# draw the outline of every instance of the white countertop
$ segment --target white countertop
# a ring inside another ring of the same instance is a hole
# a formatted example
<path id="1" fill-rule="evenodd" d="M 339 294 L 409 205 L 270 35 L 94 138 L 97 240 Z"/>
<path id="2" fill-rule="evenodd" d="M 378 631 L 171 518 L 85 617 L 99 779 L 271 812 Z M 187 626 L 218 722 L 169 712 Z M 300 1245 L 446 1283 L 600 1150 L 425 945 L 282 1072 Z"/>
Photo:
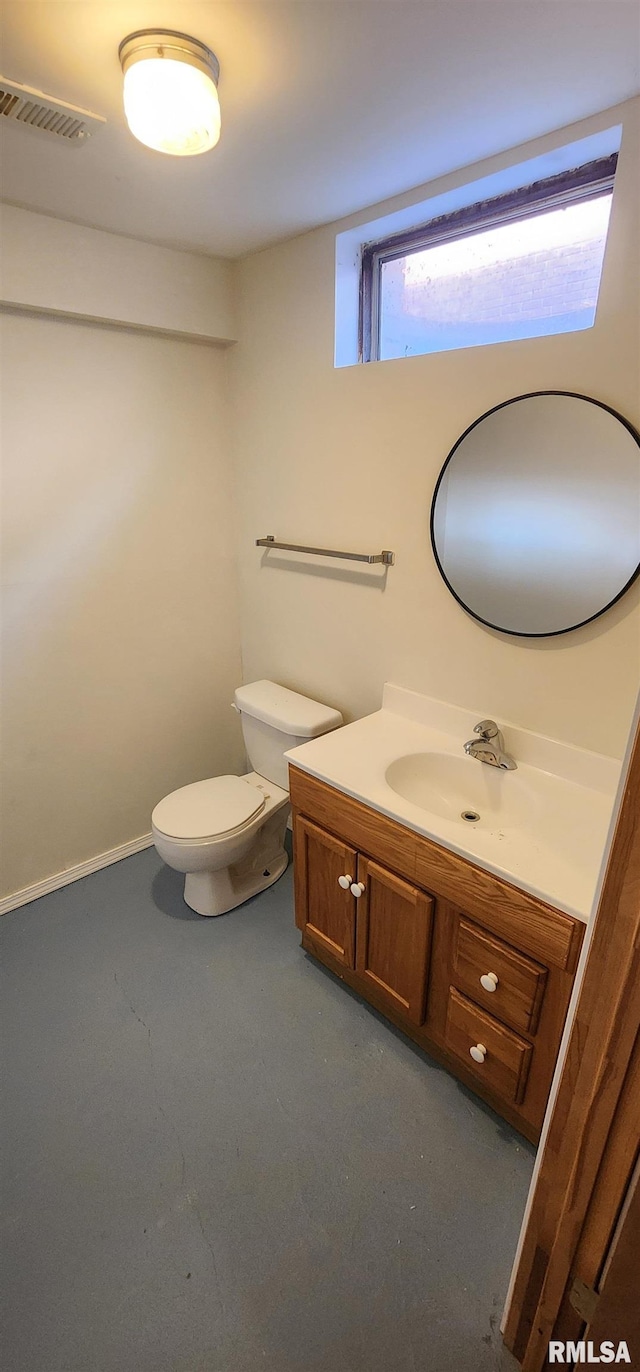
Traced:
<path id="1" fill-rule="evenodd" d="M 498 722 L 504 735 L 506 750 L 516 759 L 517 771 L 503 771 L 464 754 L 463 746 L 482 715 L 387 684 L 381 710 L 291 750 L 285 755 L 292 764 L 556 907 L 585 921 L 590 915 L 621 767 L 621 762 Z M 447 777 L 449 768 L 459 785 L 448 815 L 446 794 L 440 814 L 401 796 L 388 782 L 386 771 L 397 759 L 427 754 Z M 458 792 L 482 816 L 477 824 L 468 824 L 460 817 Z M 469 775 L 469 800 L 464 790 Z"/>

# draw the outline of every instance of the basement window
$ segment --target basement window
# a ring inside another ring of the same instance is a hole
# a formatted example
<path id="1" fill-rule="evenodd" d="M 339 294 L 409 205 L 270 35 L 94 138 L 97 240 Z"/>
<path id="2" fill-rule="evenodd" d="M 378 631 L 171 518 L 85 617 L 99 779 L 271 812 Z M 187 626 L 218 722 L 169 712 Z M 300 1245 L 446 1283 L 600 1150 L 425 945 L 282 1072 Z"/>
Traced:
<path id="1" fill-rule="evenodd" d="M 612 196 L 617 153 L 434 219 L 418 228 L 364 245 L 362 253 L 360 305 L 360 360 L 365 361 L 391 359 L 588 329 L 594 324 Z"/>

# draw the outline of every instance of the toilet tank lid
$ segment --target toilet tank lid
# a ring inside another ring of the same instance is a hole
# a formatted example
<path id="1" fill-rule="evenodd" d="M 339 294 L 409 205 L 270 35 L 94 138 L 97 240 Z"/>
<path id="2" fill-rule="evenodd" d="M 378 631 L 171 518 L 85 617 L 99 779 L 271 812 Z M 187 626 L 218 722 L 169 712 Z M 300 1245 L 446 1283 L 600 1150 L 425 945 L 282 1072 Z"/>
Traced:
<path id="1" fill-rule="evenodd" d="M 264 679 L 239 687 L 235 692 L 235 702 L 238 709 L 284 733 L 303 738 L 315 737 L 339 727 L 344 723 L 340 712 L 269 680 Z"/>

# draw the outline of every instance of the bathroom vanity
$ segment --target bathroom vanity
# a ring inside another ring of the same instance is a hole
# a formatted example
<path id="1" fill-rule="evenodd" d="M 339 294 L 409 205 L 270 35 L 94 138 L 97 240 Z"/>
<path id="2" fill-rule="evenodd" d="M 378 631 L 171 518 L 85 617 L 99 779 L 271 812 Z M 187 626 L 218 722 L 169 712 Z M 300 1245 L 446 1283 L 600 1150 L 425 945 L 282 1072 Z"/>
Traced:
<path id="1" fill-rule="evenodd" d="M 294 842 L 296 920 L 304 947 L 535 1143 L 540 1131 L 613 802 L 617 770 L 615 762 L 512 729 L 506 738 L 520 771 L 502 773 L 460 753 L 472 715 L 387 686 L 383 710 L 289 753 Z M 468 838 L 463 812 L 476 814 Z M 553 899 L 547 887 L 555 881 L 559 894 Z M 507 789 L 516 777 L 520 791 Z M 562 825 L 562 806 L 571 810 Z M 411 797 L 395 792 L 390 781 Z"/>

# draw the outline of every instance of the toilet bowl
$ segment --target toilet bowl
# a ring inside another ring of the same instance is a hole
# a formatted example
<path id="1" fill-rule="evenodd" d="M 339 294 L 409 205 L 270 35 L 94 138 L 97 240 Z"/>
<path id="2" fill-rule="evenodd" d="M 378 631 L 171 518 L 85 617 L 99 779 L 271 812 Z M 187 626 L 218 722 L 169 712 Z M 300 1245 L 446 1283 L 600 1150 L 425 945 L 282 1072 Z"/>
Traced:
<path id="1" fill-rule="evenodd" d="M 243 777 L 226 776 L 192 784 L 175 792 L 157 805 L 152 815 L 152 830 L 156 849 L 168 866 L 186 874 L 184 897 L 186 903 L 200 915 L 213 915 L 225 913 L 275 882 L 286 868 L 288 860 L 284 842 L 288 813 L 289 793 L 253 772 Z M 236 824 L 229 822 L 245 809 L 248 817 Z M 236 790 L 225 783 L 239 783 Z"/>
<path id="2" fill-rule="evenodd" d="M 289 808 L 286 750 L 343 724 L 340 713 L 267 680 L 237 688 L 234 707 L 239 711 L 249 761 L 259 768 L 242 776 L 226 775 L 192 783 L 173 792 L 157 804 L 152 815 L 152 830 L 155 847 L 168 866 L 185 874 L 184 900 L 188 906 L 204 917 L 227 913 L 279 879 L 289 862 L 284 844 Z"/>

